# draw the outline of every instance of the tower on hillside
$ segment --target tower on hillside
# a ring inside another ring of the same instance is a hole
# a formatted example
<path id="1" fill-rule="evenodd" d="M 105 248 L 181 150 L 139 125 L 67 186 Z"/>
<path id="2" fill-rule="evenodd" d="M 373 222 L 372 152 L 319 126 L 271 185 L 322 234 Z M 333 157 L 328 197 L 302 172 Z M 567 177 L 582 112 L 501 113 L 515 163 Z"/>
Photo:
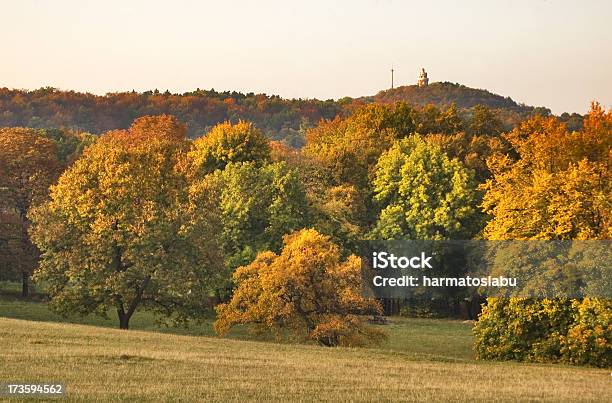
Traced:
<path id="1" fill-rule="evenodd" d="M 420 87 L 427 86 L 429 81 L 429 79 L 427 75 L 427 73 L 423 67 L 422 70 L 421 70 L 417 84 Z"/>

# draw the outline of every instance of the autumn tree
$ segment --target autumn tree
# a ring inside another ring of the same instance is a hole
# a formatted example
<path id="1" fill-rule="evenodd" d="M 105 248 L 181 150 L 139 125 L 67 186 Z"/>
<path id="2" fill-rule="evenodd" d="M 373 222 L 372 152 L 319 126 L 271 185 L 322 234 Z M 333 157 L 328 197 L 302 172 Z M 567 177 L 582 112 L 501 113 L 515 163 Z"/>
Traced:
<path id="1" fill-rule="evenodd" d="M 236 124 L 226 122 L 218 124 L 208 133 L 193 142 L 193 148 L 190 154 L 195 170 L 204 174 L 223 168 L 230 163 L 254 161 L 258 163 L 268 162 L 270 158 L 270 148 L 269 141 L 262 132 L 255 127 L 251 122 L 241 121 Z"/>
<path id="2" fill-rule="evenodd" d="M 33 222 L 32 238 L 42 252 L 40 266 L 33 277 L 46 285 L 53 310 L 63 314 L 84 314 L 95 313 L 105 316 L 110 308 L 116 310 L 120 328 L 127 329 L 132 316 L 137 309 L 149 309 L 176 322 L 182 322 L 201 314 L 206 297 L 212 288 L 223 258 L 214 235 L 217 226 L 213 193 L 190 193 L 182 162 L 189 147 L 183 126 L 169 116 L 139 118 L 127 131 L 114 131 L 101 136 L 60 178 L 58 184 L 51 188 L 51 199 L 30 214 Z"/>
<path id="3" fill-rule="evenodd" d="M 415 123 L 415 132 L 423 135 L 428 134 L 446 134 L 448 135 L 460 132 L 464 130 L 464 123 L 454 102 L 450 106 L 445 109 L 441 109 L 432 104 L 425 105 L 425 106 L 412 112 Z"/>
<path id="4" fill-rule="evenodd" d="M 493 217 L 484 230 L 488 239 L 611 239 L 610 217 L 612 194 L 610 183 L 610 150 L 612 146 L 612 133 L 610 123 L 610 112 L 604 114 L 598 105 L 594 105 L 585 122 L 584 131 L 569 133 L 556 118 L 536 116 L 524 122 L 506 136 L 517 157 L 499 156 L 490 160 L 489 165 L 494 177 L 485 184 L 486 194 L 483 207 Z"/>
<path id="5" fill-rule="evenodd" d="M 48 194 L 49 187 L 58 177 L 60 170 L 56 144 L 51 140 L 43 136 L 38 130 L 23 128 L 2 128 L 0 132 L 0 245 L 4 252 L 2 257 L 6 270 L 10 267 L 12 272 L 18 276 L 22 284 L 22 296 L 27 297 L 29 293 L 29 278 L 37 263 L 38 251 L 31 242 L 28 233 L 30 222 L 27 215 L 31 208 L 44 201 Z"/>
<path id="6" fill-rule="evenodd" d="M 483 207 L 492 216 L 483 233 L 488 239 L 551 240 L 609 240 L 612 234 L 610 212 L 612 208 L 612 188 L 610 178 L 612 139 L 612 114 L 594 103 L 584 121 L 582 131 L 569 133 L 563 124 L 553 117 L 536 116 L 524 122 L 505 136 L 513 148 L 513 155 L 494 157 L 488 162 L 493 175 L 484 186 L 486 190 Z M 507 299 L 490 299 L 475 329 L 477 338 L 476 349 L 480 357 L 545 361 L 561 361 L 602 366 L 610 366 L 610 321 L 612 310 L 608 300 L 595 298 L 578 300 L 566 298 L 542 299 L 511 298 Z M 555 288 L 565 285 L 560 281 L 578 277 L 582 267 L 570 267 L 570 273 L 564 273 L 563 257 L 556 251 L 539 264 L 533 278 L 543 284 L 554 282 Z M 508 329 L 518 329 L 530 336 L 517 339 Z M 606 256 L 605 243 L 600 256 Z M 597 282 L 605 283 L 605 278 L 598 278 Z M 598 261 L 592 257 L 585 260 Z"/>
<path id="7" fill-rule="evenodd" d="M 137 140 L 145 141 L 149 139 L 172 142 L 185 142 L 187 128 L 172 115 L 161 114 L 163 115 L 140 117 L 133 122 L 128 131 L 118 131 L 113 134 L 114 137 L 126 137 L 130 140 Z"/>
<path id="8" fill-rule="evenodd" d="M 252 261 L 259 252 L 270 249 L 276 251 L 280 250 L 283 235 L 305 226 L 308 220 L 308 209 L 304 190 L 295 171 L 289 168 L 283 162 L 268 164 L 261 166 L 254 162 L 245 162 L 241 163 L 230 163 L 222 170 L 217 170 L 192 187 L 199 190 L 201 187 L 218 195 L 217 200 L 221 226 L 219 232 L 226 258 L 226 269 L 231 272 L 237 267 Z"/>
<path id="9" fill-rule="evenodd" d="M 471 135 L 464 132 L 459 132 L 454 134 L 431 134 L 423 138 L 429 143 L 438 145 L 450 158 L 456 158 L 460 161 L 468 168 L 473 170 L 478 183 L 483 183 L 492 175 L 486 161 L 493 156 L 505 155 L 509 153 L 509 143 L 500 137 L 484 135 Z"/>
<path id="10" fill-rule="evenodd" d="M 503 131 L 503 123 L 494 111 L 482 105 L 476 105 L 471 112 L 471 118 L 467 127 L 468 134 L 482 136 L 499 136 Z"/>
<path id="11" fill-rule="evenodd" d="M 324 166 L 336 185 L 346 184 L 353 185 L 362 190 L 367 190 L 369 186 L 368 176 L 372 171 L 379 157 L 396 139 L 405 137 L 416 129 L 412 114 L 412 109 L 402 102 L 392 105 L 385 105 L 371 104 L 358 109 L 348 118 L 322 122 L 316 127 L 308 131 L 306 137 L 306 144 L 303 150 L 305 156 L 312 158 Z"/>
<path id="12" fill-rule="evenodd" d="M 472 171 L 468 170 L 456 159 L 450 159 L 438 146 L 427 143 L 422 137 L 415 135 L 397 142 L 381 157 L 376 166 L 373 182 L 376 202 L 380 204 L 380 215 L 369 236 L 380 239 L 470 239 L 479 228 L 480 216 L 475 205 L 476 187 Z"/>
<path id="13" fill-rule="evenodd" d="M 285 237 L 283 250 L 278 254 L 269 251 L 260 253 L 253 262 L 238 269 L 234 274 L 236 288 L 230 302 L 217 306 L 218 318 L 214 325 L 218 334 L 225 335 L 234 325 L 249 324 L 259 331 L 272 333 L 278 337 L 288 334 L 299 339 L 313 340 L 324 346 L 358 346 L 380 341 L 385 335 L 366 325 L 363 315 L 380 314 L 381 308 L 377 301 L 362 297 L 361 260 L 353 254 L 342 262 L 338 247 L 326 237 L 311 229 L 305 229 Z"/>

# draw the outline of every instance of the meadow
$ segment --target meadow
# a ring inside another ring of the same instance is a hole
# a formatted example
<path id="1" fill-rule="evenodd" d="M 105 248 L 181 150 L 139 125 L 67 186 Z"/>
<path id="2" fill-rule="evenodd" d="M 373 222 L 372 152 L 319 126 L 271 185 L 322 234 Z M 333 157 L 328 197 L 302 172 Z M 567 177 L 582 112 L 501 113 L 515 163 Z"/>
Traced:
<path id="1" fill-rule="evenodd" d="M 0 381 L 62 382 L 66 385 L 68 401 L 108 401 L 112 400 L 165 401 L 279 400 L 324 401 L 437 401 L 460 400 L 491 401 L 612 401 L 612 378 L 608 370 L 558 365 L 476 361 L 472 351 L 471 323 L 456 320 L 391 318 L 391 324 L 382 326 L 389 334 L 389 341 L 380 347 L 367 349 L 331 348 L 300 344 L 282 344 L 255 338 L 241 328 L 222 339 L 214 336 L 210 320 L 189 329 L 175 329 L 157 325 L 148 313 L 139 313 L 133 320 L 131 331 L 115 330 L 116 318 L 63 318 L 50 313 L 44 302 L 24 301 L 5 292 L 0 299 Z"/>

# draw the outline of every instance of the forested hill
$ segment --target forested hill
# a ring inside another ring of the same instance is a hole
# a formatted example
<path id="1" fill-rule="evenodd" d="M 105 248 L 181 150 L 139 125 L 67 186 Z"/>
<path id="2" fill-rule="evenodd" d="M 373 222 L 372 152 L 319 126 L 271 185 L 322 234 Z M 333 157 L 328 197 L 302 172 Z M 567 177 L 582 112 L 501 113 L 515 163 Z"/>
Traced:
<path id="1" fill-rule="evenodd" d="M 458 83 L 442 82 L 436 82 L 426 86 L 420 87 L 416 85 L 402 86 L 393 89 L 383 90 L 374 96 L 362 98 L 368 102 L 379 102 L 388 103 L 398 101 L 404 101 L 411 104 L 420 105 L 434 104 L 440 106 L 447 106 L 454 102 L 458 108 L 463 109 L 471 108 L 477 105 L 483 105 L 493 109 L 506 109 L 515 111 L 519 113 L 526 114 L 531 113 L 537 109 L 544 113 L 550 113 L 550 110 L 543 108 L 536 108 L 522 104 L 519 104 L 510 98 L 495 94 L 483 89 L 478 89 L 467 87 Z"/>
<path id="2" fill-rule="evenodd" d="M 315 99 L 286 99 L 273 95 L 232 92 L 218 92 L 214 90 L 200 90 L 179 94 L 158 91 L 110 93 L 103 96 L 72 91 L 63 91 L 48 87 L 30 91 L 0 88 L 0 127 L 17 126 L 40 128 L 61 127 L 96 133 L 101 133 L 111 129 L 127 128 L 135 118 L 145 115 L 172 114 L 187 125 L 190 137 L 199 137 L 214 125 L 225 120 L 236 121 L 240 119 L 252 121 L 273 139 L 283 140 L 289 145 L 300 146 L 303 141 L 303 129 L 318 124 L 321 119 L 331 119 L 338 115 L 347 115 L 358 106 L 366 103 L 404 101 L 412 105 L 434 104 L 438 106 L 447 106 L 454 102 L 466 115 L 474 105 L 483 105 L 496 110 L 505 126 L 510 127 L 536 111 L 549 113 L 549 109 L 526 106 L 487 91 L 450 83 L 434 83 L 426 87 L 406 86 L 380 92 L 376 95 L 354 99 L 350 98 L 323 101 Z"/>
<path id="3" fill-rule="evenodd" d="M 412 105 L 421 106 L 433 104 L 439 107 L 446 107 L 454 103 L 459 110 L 468 111 L 479 104 L 495 110 L 506 128 L 511 128 L 519 122 L 536 113 L 547 115 L 551 113 L 550 109 L 543 107 L 535 107 L 515 102 L 510 97 L 506 97 L 481 89 L 471 88 L 457 83 L 443 82 L 436 82 L 426 86 L 420 87 L 416 85 L 402 86 L 392 89 L 384 90 L 375 95 L 361 98 L 365 102 L 393 103 L 399 101 L 403 101 Z M 582 118 L 577 114 L 572 122 L 572 129 L 576 123 L 580 124 Z M 564 117 L 567 122 L 571 119 L 569 115 Z"/>

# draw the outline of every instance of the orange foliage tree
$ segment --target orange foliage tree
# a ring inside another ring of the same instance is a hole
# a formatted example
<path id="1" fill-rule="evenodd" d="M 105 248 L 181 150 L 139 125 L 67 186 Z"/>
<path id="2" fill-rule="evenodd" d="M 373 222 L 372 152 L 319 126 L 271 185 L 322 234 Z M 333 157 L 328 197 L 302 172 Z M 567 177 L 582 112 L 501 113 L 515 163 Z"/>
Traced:
<path id="1" fill-rule="evenodd" d="M 46 138 L 38 130 L 23 128 L 5 128 L 0 130 L 0 247 L 2 251 L 2 260 L 1 264 L 6 270 L 19 275 L 22 283 L 22 296 L 28 296 L 29 290 L 29 277 L 36 266 L 38 257 L 38 249 L 31 243 L 28 233 L 30 222 L 27 215 L 31 208 L 45 200 L 48 194 L 49 187 L 58 177 L 60 169 L 56 145 L 53 140 Z"/>
<path id="2" fill-rule="evenodd" d="M 218 318 L 214 329 L 222 336 L 234 326 L 240 324 L 252 324 L 257 331 L 271 332 L 278 337 L 289 335 L 296 338 L 313 340 L 324 346 L 356 346 L 379 342 L 385 337 L 383 333 L 366 325 L 362 315 L 382 313 L 378 301 L 362 297 L 361 259 L 353 255 L 341 262 L 339 248 L 328 238 L 311 229 L 305 229 L 284 237 L 284 248 L 279 255 L 269 252 L 260 253 L 252 263 L 235 270 L 234 281 L 237 286 L 230 301 L 217 307 Z"/>
<path id="3" fill-rule="evenodd" d="M 492 217 L 485 229 L 485 236 L 490 239 L 610 239 L 612 233 L 610 212 L 612 208 L 612 188 L 610 178 L 612 139 L 612 112 L 605 113 L 598 104 L 593 104 L 582 131 L 570 133 L 556 118 L 537 116 L 524 122 L 517 128 L 505 136 L 518 157 L 514 159 L 507 155 L 496 155 L 489 159 L 488 164 L 493 175 L 484 186 L 486 193 L 483 203 L 484 208 Z"/>

